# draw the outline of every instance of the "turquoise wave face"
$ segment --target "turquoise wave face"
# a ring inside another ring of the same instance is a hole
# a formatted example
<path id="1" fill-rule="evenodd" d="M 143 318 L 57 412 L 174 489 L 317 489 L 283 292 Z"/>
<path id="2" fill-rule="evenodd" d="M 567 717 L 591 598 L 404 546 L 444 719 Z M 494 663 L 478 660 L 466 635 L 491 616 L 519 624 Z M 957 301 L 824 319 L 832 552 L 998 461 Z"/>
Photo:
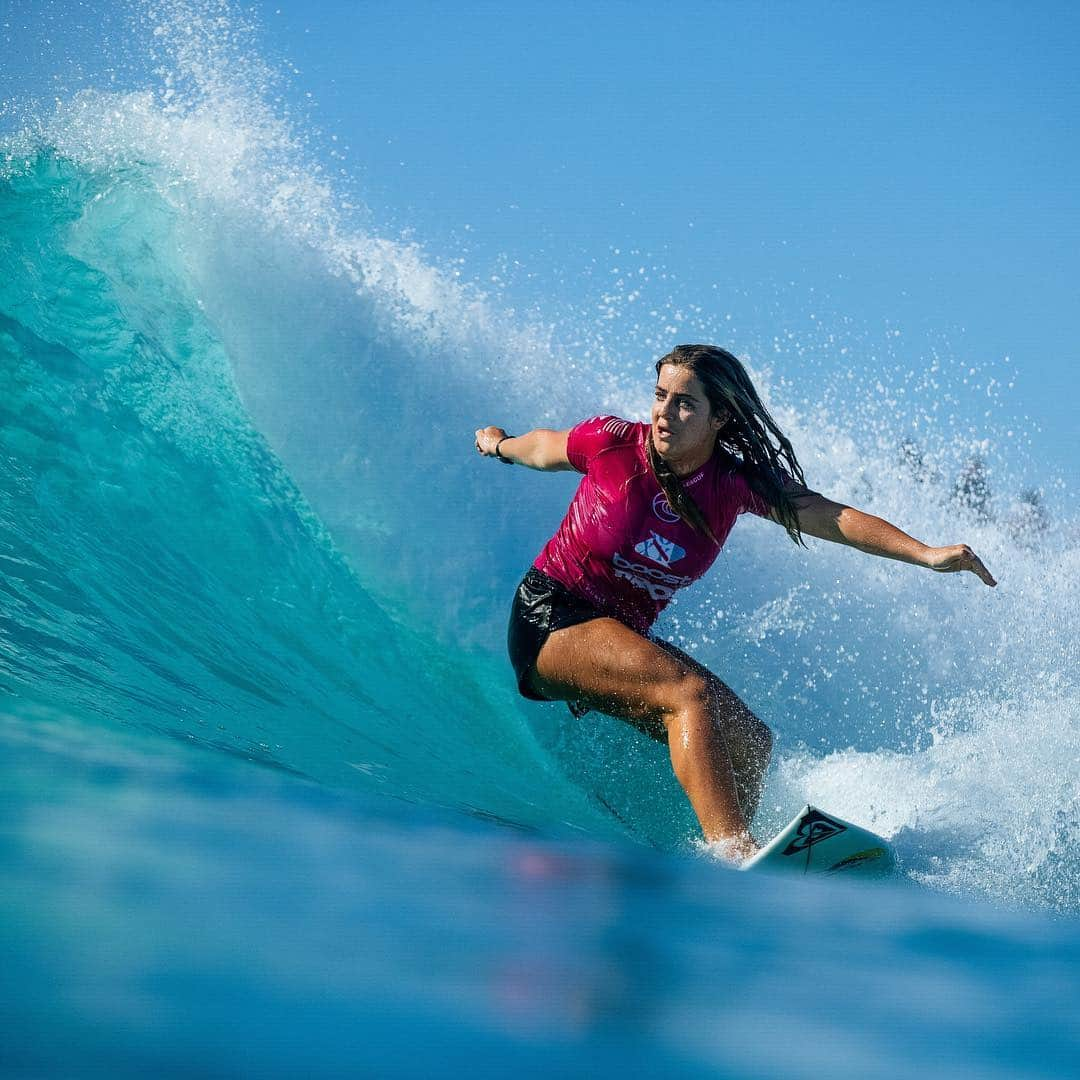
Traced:
<path id="1" fill-rule="evenodd" d="M 548 823 L 563 816 L 599 824 L 586 803 L 545 764 L 509 693 L 476 661 L 453 657 L 430 635 L 390 618 L 364 590 L 251 422 L 235 390 L 227 356 L 186 280 L 171 212 L 141 169 L 94 174 L 47 150 L 8 171 L 0 187 L 0 560 L 5 601 L 0 617 L 0 683 L 10 700 L 59 710 L 89 723 L 135 725 L 333 785 L 379 789 L 400 798 L 439 802 L 524 823 Z"/>

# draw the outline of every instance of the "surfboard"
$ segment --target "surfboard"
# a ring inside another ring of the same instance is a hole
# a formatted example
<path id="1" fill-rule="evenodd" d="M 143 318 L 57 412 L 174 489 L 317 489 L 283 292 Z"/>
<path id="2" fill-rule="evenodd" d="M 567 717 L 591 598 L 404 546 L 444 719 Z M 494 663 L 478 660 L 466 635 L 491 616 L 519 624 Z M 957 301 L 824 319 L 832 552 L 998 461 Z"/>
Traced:
<path id="1" fill-rule="evenodd" d="M 889 876 L 895 871 L 896 855 L 887 840 L 863 828 L 807 805 L 780 833 L 742 866 L 743 870 L 800 874 L 841 875 L 865 878 L 881 878 Z"/>

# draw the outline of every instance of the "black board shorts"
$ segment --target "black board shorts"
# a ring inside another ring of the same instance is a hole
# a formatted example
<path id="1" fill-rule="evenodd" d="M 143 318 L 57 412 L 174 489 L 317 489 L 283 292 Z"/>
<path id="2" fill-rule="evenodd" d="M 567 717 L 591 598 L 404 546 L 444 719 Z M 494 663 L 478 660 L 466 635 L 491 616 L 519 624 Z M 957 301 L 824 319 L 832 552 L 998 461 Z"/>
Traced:
<path id="1" fill-rule="evenodd" d="M 534 700 L 547 700 L 533 690 L 531 681 L 536 660 L 549 635 L 554 631 L 603 617 L 603 613 L 586 600 L 571 591 L 558 581 L 533 568 L 528 571 L 519 585 L 514 598 L 508 626 L 508 653 L 517 678 L 519 691 L 524 697 Z"/>

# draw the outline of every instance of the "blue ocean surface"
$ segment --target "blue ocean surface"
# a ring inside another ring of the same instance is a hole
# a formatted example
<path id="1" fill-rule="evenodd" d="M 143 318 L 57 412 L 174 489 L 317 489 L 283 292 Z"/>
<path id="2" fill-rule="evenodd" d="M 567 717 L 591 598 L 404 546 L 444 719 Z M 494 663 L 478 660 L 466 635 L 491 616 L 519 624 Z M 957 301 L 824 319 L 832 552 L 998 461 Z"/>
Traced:
<path id="1" fill-rule="evenodd" d="M 879 885 L 770 879 L 730 872 L 707 856 L 663 748 L 614 720 L 520 700 L 502 646 L 512 588 L 559 521 L 575 481 L 479 462 L 471 441 L 476 426 L 566 426 L 591 414 L 644 415 L 651 360 L 672 343 L 667 317 L 601 331 L 519 315 L 411 243 L 383 235 L 352 212 L 274 101 L 226 6 L 210 3 L 135 6 L 160 67 L 142 90 L 92 87 L 18 110 L 0 143 L 0 1061 L 4 1076 L 661 1075 L 756 1077 L 1071 1076 L 1080 1062 L 1080 705 L 1077 683 L 1080 538 L 1074 520 L 1022 493 L 1027 463 L 991 431 L 977 447 L 950 412 L 938 361 L 884 384 L 854 359 L 838 378 L 747 360 L 815 486 L 925 536 L 970 541 L 1002 580 L 997 590 L 815 543 L 803 552 L 771 524 L 743 518 L 712 574 L 666 615 L 660 630 L 721 674 L 776 731 L 778 746 L 755 829 L 766 838 L 808 801 L 890 837 L 902 862 L 898 879 Z M 726 342 L 703 314 L 679 338 Z"/>

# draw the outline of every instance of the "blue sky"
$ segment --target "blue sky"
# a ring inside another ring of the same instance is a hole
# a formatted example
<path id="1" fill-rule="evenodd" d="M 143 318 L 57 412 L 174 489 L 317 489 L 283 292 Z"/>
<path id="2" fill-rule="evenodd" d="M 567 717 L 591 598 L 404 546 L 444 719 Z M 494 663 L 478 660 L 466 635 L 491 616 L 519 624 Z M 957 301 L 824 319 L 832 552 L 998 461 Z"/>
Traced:
<path id="1" fill-rule="evenodd" d="M 326 135 L 315 147 L 346 150 L 341 162 L 381 229 L 408 232 L 437 258 L 465 253 L 465 275 L 484 281 L 505 256 L 537 275 L 506 298 L 551 305 L 582 288 L 582 274 L 618 249 L 677 272 L 684 298 L 733 313 L 742 335 L 729 346 L 807 325 L 810 312 L 865 339 L 859 362 L 879 363 L 885 331 L 901 330 L 888 351 L 917 368 L 935 348 L 957 367 L 990 365 L 1000 379 L 1006 354 L 1018 376 L 1003 405 L 1032 435 L 1036 461 L 1061 460 L 1071 490 L 1080 482 L 1076 414 L 1080 272 L 1080 9 L 1066 4 L 955 3 L 947 5 L 744 3 L 447 3 L 274 0 L 254 7 L 270 62 L 288 56 L 299 70 L 285 90 L 301 113 L 306 107 Z M 3 86 L 48 88 L 59 53 L 84 52 L 83 65 L 104 64 L 110 49 L 86 48 L 108 0 L 7 0 Z M 126 35 L 106 30 L 115 54 Z M 984 402 L 972 399 L 971 414 L 978 422 Z"/>
<path id="2" fill-rule="evenodd" d="M 743 295 L 744 323 L 808 312 L 822 305 L 866 328 L 900 327 L 914 363 L 946 339 L 956 363 L 996 364 L 1007 354 L 1020 374 L 1006 409 L 1041 425 L 1036 454 L 1064 458 L 1071 488 L 1080 476 L 1075 417 L 1080 286 L 1080 13 L 1069 5 L 960 4 L 925 6 L 874 4 L 684 3 L 665 8 L 643 3 L 446 4 L 307 4 L 280 0 L 264 9 L 272 46 L 296 60 L 298 88 L 313 94 L 320 122 L 349 146 L 347 165 L 379 221 L 408 229 L 435 253 L 466 244 L 477 276 L 500 254 L 572 270 L 613 249 L 639 248 L 677 270 L 690 291 L 720 283 L 728 310 Z"/>

